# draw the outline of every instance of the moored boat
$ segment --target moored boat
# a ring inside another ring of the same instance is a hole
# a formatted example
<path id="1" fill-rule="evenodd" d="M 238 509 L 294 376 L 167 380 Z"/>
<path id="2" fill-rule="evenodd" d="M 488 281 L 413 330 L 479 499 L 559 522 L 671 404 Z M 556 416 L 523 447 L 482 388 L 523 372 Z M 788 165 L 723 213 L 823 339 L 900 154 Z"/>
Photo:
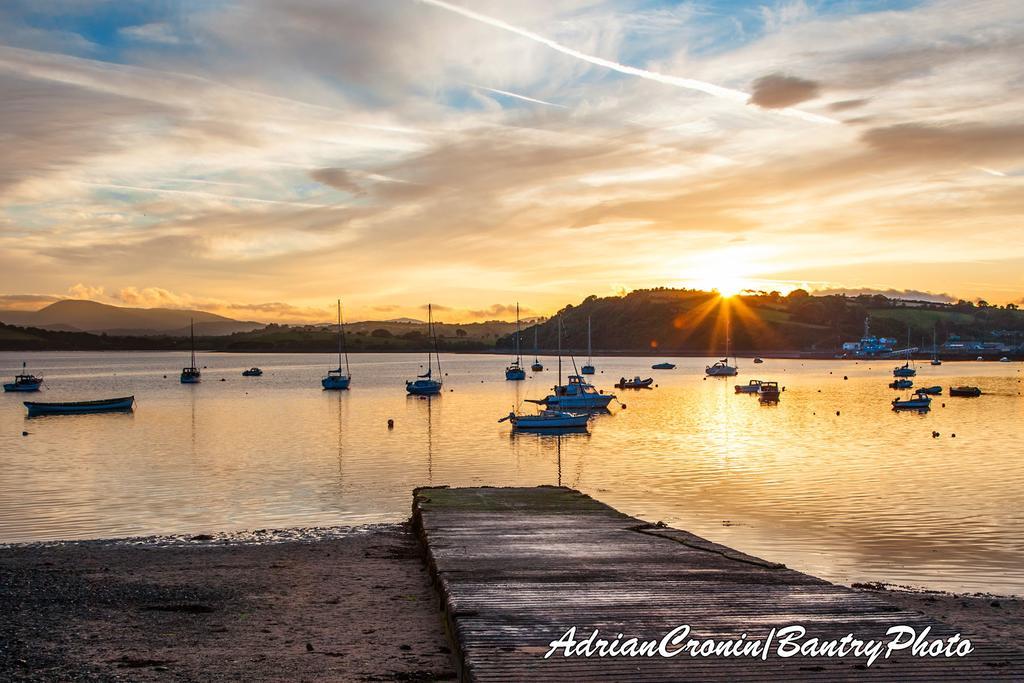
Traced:
<path id="1" fill-rule="evenodd" d="M 562 332 L 561 321 L 559 317 L 558 326 L 558 383 L 553 388 L 551 394 L 541 400 L 526 399 L 530 402 L 543 405 L 549 408 L 564 409 L 597 410 L 606 409 L 609 403 L 615 398 L 614 394 L 604 394 L 599 391 L 581 375 L 569 375 L 567 384 L 562 385 L 561 348 L 561 340 Z"/>
<path id="2" fill-rule="evenodd" d="M 591 329 L 591 319 L 588 315 L 588 362 L 580 367 L 580 374 L 587 375 L 595 374 L 595 366 L 593 365 L 592 356 Z"/>
<path id="3" fill-rule="evenodd" d="M 759 400 L 764 401 L 778 401 L 780 396 L 780 388 L 777 381 L 761 381 L 758 391 Z"/>
<path id="4" fill-rule="evenodd" d="M 727 320 L 726 327 L 726 357 L 716 362 L 710 366 L 706 366 L 705 372 L 707 376 L 718 377 L 736 376 L 738 373 L 738 363 L 734 357 L 735 367 L 728 364 L 729 351 L 731 342 L 729 330 L 729 325 Z"/>
<path id="5" fill-rule="evenodd" d="M 521 334 L 520 329 L 519 306 L 517 301 L 516 310 L 516 331 L 514 343 L 515 353 L 515 357 L 505 370 L 505 376 L 506 380 L 525 380 L 526 376 L 526 372 L 522 364 L 522 359 L 520 349 L 520 338 Z"/>
<path id="6" fill-rule="evenodd" d="M 252 368 L 242 371 L 242 376 L 251 377 L 255 377 L 262 376 L 263 372 L 260 368 L 256 367 L 252 367 Z"/>
<path id="7" fill-rule="evenodd" d="M 535 414 L 518 414 L 513 411 L 506 416 L 498 420 L 498 422 L 510 421 L 515 429 L 541 430 L 548 429 L 571 429 L 586 428 L 590 416 L 586 413 L 576 413 L 557 410 L 545 409 L 539 411 Z"/>
<path id="8" fill-rule="evenodd" d="M 530 369 L 534 372 L 539 372 L 544 370 L 543 364 L 539 361 L 537 336 L 538 332 L 538 325 L 535 324 L 534 329 L 535 335 L 534 333 L 535 339 L 534 347 L 535 353 L 535 359 Z"/>
<path id="9" fill-rule="evenodd" d="M 909 362 L 901 366 L 894 368 L 893 372 L 893 376 L 899 378 L 913 377 L 916 376 L 916 369 L 910 366 Z"/>
<path id="10" fill-rule="evenodd" d="M 621 377 L 619 381 L 614 385 L 616 388 L 627 389 L 635 389 L 650 388 L 654 381 L 653 378 L 642 379 L 638 376 L 635 376 L 632 380 L 628 380 L 624 377 Z"/>
<path id="11" fill-rule="evenodd" d="M 1004 356 L 999 359 L 999 362 L 1008 363 L 1010 362 L 1010 359 L 1008 357 Z"/>
<path id="12" fill-rule="evenodd" d="M 924 393 L 917 391 L 912 398 L 902 400 L 900 399 L 893 399 L 891 403 L 893 410 L 898 410 L 911 409 L 924 411 L 930 409 L 931 397 Z"/>
<path id="13" fill-rule="evenodd" d="M 26 363 L 23 362 L 22 373 L 16 375 L 13 382 L 3 384 L 4 392 L 33 392 L 38 391 L 44 380 L 40 377 L 34 376 L 26 371 Z"/>
<path id="14" fill-rule="evenodd" d="M 747 385 L 735 385 L 735 393 L 740 394 L 746 393 L 749 394 L 755 394 L 759 392 L 762 381 L 760 380 L 754 379 L 749 381 Z"/>
<path id="15" fill-rule="evenodd" d="M 916 393 L 919 393 L 931 395 L 940 395 L 942 392 L 942 387 L 937 385 L 932 387 L 919 388 Z"/>
<path id="16" fill-rule="evenodd" d="M 406 380 L 406 392 L 411 395 L 424 396 L 439 395 L 443 385 L 442 380 L 433 378 L 433 359 L 430 351 L 428 351 L 428 368 L 426 373 L 417 376 L 416 380 Z M 438 376 L 441 374 L 440 358 L 437 352 L 437 343 L 432 320 L 432 304 L 428 304 L 428 333 L 434 344 L 433 356 L 437 359 Z"/>
<path id="17" fill-rule="evenodd" d="M 194 320 L 190 320 L 191 357 L 191 362 L 190 366 L 182 369 L 180 376 L 180 383 L 197 383 L 201 382 L 201 372 L 196 365 L 194 335 Z"/>
<path id="18" fill-rule="evenodd" d="M 983 395 L 980 387 L 963 385 L 956 387 L 949 387 L 949 396 L 966 397 L 977 397 Z"/>
<path id="19" fill-rule="evenodd" d="M 53 414 L 77 414 L 122 411 L 131 411 L 134 403 L 134 396 L 129 396 L 107 399 L 70 402 L 24 402 L 30 416 Z"/>
<path id="20" fill-rule="evenodd" d="M 755 357 L 752 362 L 756 364 L 760 364 L 764 363 L 764 360 L 759 357 Z"/>
<path id="21" fill-rule="evenodd" d="M 897 379 L 887 385 L 893 389 L 907 389 L 913 387 L 913 381 L 909 379 Z"/>
<path id="22" fill-rule="evenodd" d="M 329 370 L 326 376 L 322 378 L 321 383 L 324 390 L 347 390 L 351 382 L 351 376 L 345 341 L 344 325 L 342 317 L 340 298 L 337 302 L 338 368 Z M 344 370 L 341 368 L 344 359 Z"/>
<path id="23" fill-rule="evenodd" d="M 676 368 L 675 364 L 668 362 L 661 362 L 663 363 L 658 363 L 651 366 L 652 369 L 661 370 L 671 370 Z"/>

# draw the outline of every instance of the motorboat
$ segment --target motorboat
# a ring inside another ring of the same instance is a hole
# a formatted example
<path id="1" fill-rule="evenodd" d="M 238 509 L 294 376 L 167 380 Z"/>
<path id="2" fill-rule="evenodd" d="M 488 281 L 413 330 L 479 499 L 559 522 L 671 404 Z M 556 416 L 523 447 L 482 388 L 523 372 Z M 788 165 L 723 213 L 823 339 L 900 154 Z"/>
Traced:
<path id="1" fill-rule="evenodd" d="M 134 396 L 87 401 L 67 402 L 24 402 L 30 417 L 34 416 L 52 414 L 75 414 L 109 412 L 119 411 L 117 412 L 132 411 L 134 403 Z"/>
<path id="2" fill-rule="evenodd" d="M 344 324 L 342 317 L 340 298 L 337 303 L 337 308 L 338 320 L 337 324 L 338 340 L 338 365 L 337 369 L 329 370 L 326 376 L 322 378 L 321 383 L 324 390 L 347 390 L 351 382 L 351 376 L 349 366 L 349 361 L 345 344 Z M 341 368 L 344 360 L 344 370 Z"/>
<path id="3" fill-rule="evenodd" d="M 518 414 L 513 411 L 497 421 L 499 422 L 510 421 L 514 429 L 538 430 L 551 429 L 571 429 L 586 428 L 590 417 L 587 413 L 566 412 L 561 410 L 543 409 L 534 414 Z"/>
<path id="4" fill-rule="evenodd" d="M 591 410 L 600 409 L 605 409 L 615 397 L 614 394 L 604 394 L 599 391 L 581 375 L 569 375 L 567 384 L 553 387 L 552 393 L 544 399 L 534 402 L 542 404 L 550 408 Z"/>
<path id="5" fill-rule="evenodd" d="M 942 387 L 937 385 L 929 387 L 920 388 L 915 392 L 918 393 L 932 395 L 940 395 L 942 392 Z"/>
<path id="6" fill-rule="evenodd" d="M 780 396 L 780 389 L 778 382 L 770 381 L 764 381 L 760 384 L 758 392 L 759 400 L 764 401 L 778 401 Z"/>
<path id="7" fill-rule="evenodd" d="M 419 375 L 413 380 L 406 380 L 406 390 L 409 395 L 428 396 L 441 394 L 443 384 L 441 380 L 433 378 L 433 358 L 436 357 L 438 375 L 441 375 L 440 359 L 437 350 L 437 342 L 432 320 L 432 305 L 428 303 L 428 334 L 433 341 L 433 356 L 428 350 L 428 368 L 425 374 Z"/>
<path id="8" fill-rule="evenodd" d="M 910 366 L 909 362 L 901 366 L 899 366 L 893 369 L 893 376 L 900 378 L 912 377 L 916 376 L 916 369 Z"/>
<path id="9" fill-rule="evenodd" d="M 748 382 L 748 384 L 744 385 L 739 384 L 735 385 L 735 393 L 740 394 L 755 394 L 759 392 L 762 382 L 763 381 L 754 379 Z"/>
<path id="10" fill-rule="evenodd" d="M 738 373 L 738 369 L 734 366 L 730 366 L 728 363 L 728 359 L 722 359 L 710 366 L 707 366 L 705 371 L 707 376 L 717 377 L 720 376 L 736 376 Z"/>
<path id="11" fill-rule="evenodd" d="M 251 377 L 257 377 L 262 376 L 263 372 L 260 368 L 256 367 L 252 367 L 252 368 L 242 371 L 242 376 Z"/>
<path id="12" fill-rule="evenodd" d="M 920 391 L 914 393 L 912 398 L 902 400 L 900 399 L 893 399 L 891 403 L 893 410 L 917 410 L 921 411 L 928 410 L 932 400 L 930 396 Z"/>
<path id="13" fill-rule="evenodd" d="M 755 364 L 760 364 L 764 363 L 764 360 L 759 357 L 755 357 L 752 362 Z"/>
<path id="14" fill-rule="evenodd" d="M 34 392 L 39 390 L 44 378 L 35 376 L 27 372 L 25 362 L 23 362 L 22 373 L 16 375 L 13 382 L 3 384 L 4 392 Z"/>
<path id="15" fill-rule="evenodd" d="M 1008 357 L 1004 356 L 999 359 L 999 362 L 1008 363 L 1010 362 L 1010 359 Z"/>
<path id="16" fill-rule="evenodd" d="M 194 336 L 194 320 L 190 320 L 191 359 L 191 363 L 189 367 L 183 368 L 180 375 L 180 383 L 184 384 L 201 383 L 201 372 L 196 364 Z"/>
<path id="17" fill-rule="evenodd" d="M 588 315 L 588 362 L 580 367 L 580 374 L 587 375 L 595 374 L 595 368 L 592 361 L 591 325 L 591 319 Z"/>
<path id="18" fill-rule="evenodd" d="M 937 358 L 933 358 L 929 363 L 933 366 L 939 366 L 943 365 L 941 360 Z"/>
<path id="19" fill-rule="evenodd" d="M 653 378 L 642 379 L 638 376 L 635 376 L 632 380 L 628 380 L 624 377 L 621 377 L 619 381 L 614 385 L 616 388 L 627 389 L 637 389 L 650 388 L 654 382 Z"/>
<path id="20" fill-rule="evenodd" d="M 516 331 L 514 343 L 515 353 L 515 357 L 505 370 L 505 376 L 506 380 L 526 380 L 526 371 L 522 364 L 522 359 L 520 349 L 520 338 L 521 334 L 520 329 L 519 306 L 517 301 L 516 312 Z"/>
<path id="21" fill-rule="evenodd" d="M 964 397 L 977 397 L 983 395 L 980 387 L 963 385 L 964 386 L 952 387 L 949 388 L 949 396 Z"/>
<path id="22" fill-rule="evenodd" d="M 658 363 L 651 366 L 651 369 L 660 370 L 671 370 L 676 368 L 675 364 L 668 362 L 661 362 L 663 363 Z"/>
<path id="23" fill-rule="evenodd" d="M 887 385 L 893 389 L 907 389 L 913 387 L 913 381 L 909 379 L 897 379 Z"/>

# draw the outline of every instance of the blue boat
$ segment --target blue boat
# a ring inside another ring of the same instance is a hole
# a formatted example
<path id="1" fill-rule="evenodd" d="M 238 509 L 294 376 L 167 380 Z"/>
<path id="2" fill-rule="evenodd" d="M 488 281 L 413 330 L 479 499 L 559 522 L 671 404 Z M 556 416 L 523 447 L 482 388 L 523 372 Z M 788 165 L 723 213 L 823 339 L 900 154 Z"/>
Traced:
<path id="1" fill-rule="evenodd" d="M 676 365 L 669 362 L 663 362 L 661 363 L 654 364 L 650 367 L 653 369 L 664 370 L 671 370 L 676 368 Z"/>
<path id="2" fill-rule="evenodd" d="M 133 410 L 134 396 L 87 401 L 69 402 L 24 402 L 30 416 L 53 414 L 76 414 L 110 412 L 124 412 Z"/>
<path id="3" fill-rule="evenodd" d="M 326 377 L 322 378 L 321 382 L 324 390 L 348 390 L 351 381 L 351 377 L 347 352 L 345 348 L 345 338 L 344 329 L 341 311 L 341 303 L 338 299 L 338 368 L 329 371 Z M 344 372 L 342 369 L 342 361 L 344 357 Z"/>
<path id="4" fill-rule="evenodd" d="M 4 392 L 34 392 L 39 390 L 43 380 L 41 377 L 37 377 L 24 371 L 27 363 L 23 362 L 23 372 L 15 376 L 14 382 L 3 384 Z"/>
<path id="5" fill-rule="evenodd" d="M 261 369 L 257 367 L 254 367 L 249 369 L 242 372 L 242 376 L 251 377 L 257 377 L 262 376 L 263 373 Z"/>
<path id="6" fill-rule="evenodd" d="M 191 366 L 182 369 L 180 376 L 180 383 L 184 384 L 201 383 L 201 373 L 196 365 L 194 335 L 194 320 L 190 320 L 191 357 Z"/>
<path id="7" fill-rule="evenodd" d="M 406 390 L 409 395 L 427 396 L 440 394 L 443 386 L 441 380 L 433 379 L 433 358 L 428 350 L 428 368 L 426 373 L 417 376 L 416 380 L 406 381 Z M 432 305 L 428 303 L 428 333 L 434 344 L 433 356 L 437 358 L 438 373 L 440 376 L 441 370 L 440 360 L 437 351 L 437 343 L 432 320 Z"/>

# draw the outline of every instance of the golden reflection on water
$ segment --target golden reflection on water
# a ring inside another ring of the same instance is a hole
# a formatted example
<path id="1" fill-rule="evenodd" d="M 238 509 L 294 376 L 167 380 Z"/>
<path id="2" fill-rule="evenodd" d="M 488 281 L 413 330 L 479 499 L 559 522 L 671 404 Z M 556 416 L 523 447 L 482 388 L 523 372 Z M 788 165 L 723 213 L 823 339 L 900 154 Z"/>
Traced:
<path id="1" fill-rule="evenodd" d="M 539 398 L 554 381 L 554 359 L 544 359 L 549 369 L 523 382 L 505 382 L 502 356 L 444 356 L 445 393 L 430 400 L 406 397 L 403 381 L 420 370 L 419 355 L 354 355 L 350 392 L 323 392 L 318 379 L 331 365 L 330 355 L 203 355 L 204 382 L 194 386 L 178 384 L 176 354 L 0 354 L 0 372 L 12 376 L 23 358 L 47 379 L 39 400 L 71 400 L 135 393 L 136 414 L 27 418 L 18 395 L 0 396 L 0 541 L 103 537 L 393 521 L 408 518 L 413 487 L 424 485 L 511 485 L 562 484 L 580 489 L 630 514 L 671 524 L 745 551 L 836 581 L 880 580 L 949 590 L 1024 591 L 1024 421 L 1021 364 L 959 363 L 920 367 L 916 385 L 975 383 L 987 392 L 979 399 L 936 398 L 929 414 L 895 413 L 889 409 L 891 362 L 769 361 L 757 366 L 741 359 L 739 378 L 703 379 L 704 359 L 681 359 L 675 371 L 647 370 L 658 359 L 600 358 L 595 383 L 608 391 L 619 376 L 654 376 L 659 386 L 653 390 L 617 392 L 625 405 L 593 420 L 590 433 L 553 436 L 513 433 L 497 420 L 525 398 Z M 732 386 L 755 377 L 777 380 L 787 388 L 778 404 L 762 405 L 755 396 L 735 395 Z M 264 368 L 263 378 L 242 378 L 239 372 L 256 364 Z"/>

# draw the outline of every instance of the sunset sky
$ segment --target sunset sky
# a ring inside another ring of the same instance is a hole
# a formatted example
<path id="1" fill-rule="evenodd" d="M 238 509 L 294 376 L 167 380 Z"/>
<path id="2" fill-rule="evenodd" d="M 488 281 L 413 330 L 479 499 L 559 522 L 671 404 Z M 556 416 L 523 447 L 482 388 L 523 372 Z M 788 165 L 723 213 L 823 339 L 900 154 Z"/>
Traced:
<path id="1" fill-rule="evenodd" d="M 33 307 L 67 296 L 123 305 L 202 308 L 241 319 L 291 321 L 328 319 L 339 295 L 352 319 L 422 316 L 427 300 L 439 303 L 447 321 L 505 317 L 518 299 L 527 315 L 546 314 L 586 296 L 654 286 L 920 292 L 1006 304 L 1024 297 L 1024 3 L 1017 0 L 913 2 L 794 1 L 376 0 L 241 1 L 5 0 L 0 7 L 0 308 Z"/>

